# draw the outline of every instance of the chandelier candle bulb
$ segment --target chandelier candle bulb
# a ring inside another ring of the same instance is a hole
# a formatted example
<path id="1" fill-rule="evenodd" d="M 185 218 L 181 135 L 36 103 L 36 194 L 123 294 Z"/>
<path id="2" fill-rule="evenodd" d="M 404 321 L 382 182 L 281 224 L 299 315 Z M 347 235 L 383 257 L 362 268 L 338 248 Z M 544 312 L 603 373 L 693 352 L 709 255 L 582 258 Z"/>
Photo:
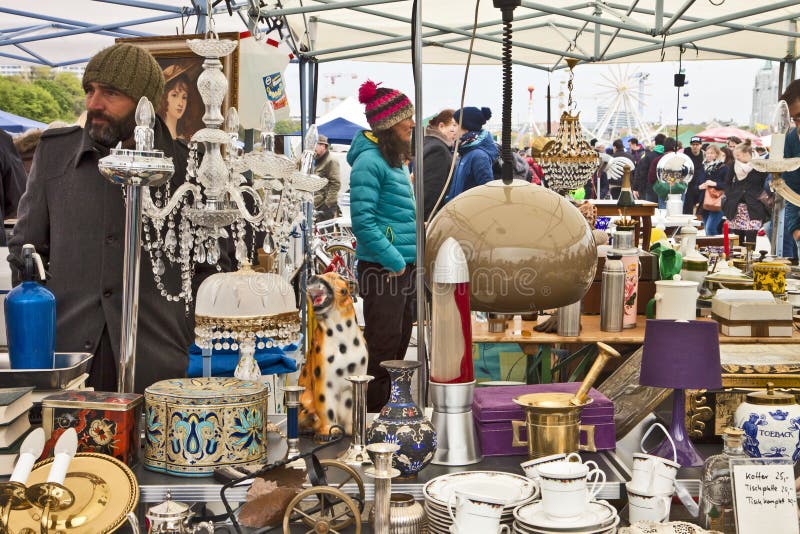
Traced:
<path id="1" fill-rule="evenodd" d="M 40 427 L 32 431 L 24 440 L 20 448 L 20 454 L 9 481 L 19 483 L 24 485 L 27 481 L 34 464 L 37 459 L 41 456 L 45 442 L 45 435 L 44 430 Z"/>
<path id="2" fill-rule="evenodd" d="M 64 432 L 55 445 L 54 454 L 54 460 L 47 478 L 47 483 L 63 484 L 70 464 L 77 451 L 78 442 L 77 439 L 77 432 L 73 427 Z"/>

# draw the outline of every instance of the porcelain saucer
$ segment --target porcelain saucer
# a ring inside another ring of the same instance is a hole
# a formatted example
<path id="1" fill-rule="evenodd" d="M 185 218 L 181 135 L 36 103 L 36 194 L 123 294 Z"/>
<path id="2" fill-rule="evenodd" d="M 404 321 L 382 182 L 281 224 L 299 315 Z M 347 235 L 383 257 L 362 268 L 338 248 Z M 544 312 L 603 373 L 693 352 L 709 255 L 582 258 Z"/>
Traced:
<path id="1" fill-rule="evenodd" d="M 456 487 L 466 492 L 478 495 L 495 496 L 501 496 L 508 499 L 505 509 L 510 509 L 523 504 L 532 499 L 536 491 L 535 482 L 523 476 L 511 473 L 488 471 L 470 471 L 443 475 L 428 482 L 423 488 L 423 494 L 426 500 L 446 508 L 450 496 Z"/>
<path id="2" fill-rule="evenodd" d="M 585 512 L 579 516 L 565 519 L 552 517 L 546 513 L 541 501 L 537 501 L 517 508 L 514 512 L 515 520 L 524 526 L 555 531 L 567 532 L 604 527 L 612 523 L 617 516 L 616 510 L 605 501 L 593 501 L 589 503 Z"/>
<path id="3" fill-rule="evenodd" d="M 601 527 L 584 529 L 560 530 L 556 530 L 532 527 L 526 525 L 516 520 L 513 525 L 513 532 L 516 534 L 563 534 L 567 533 L 572 534 L 615 534 L 620 521 L 618 514 L 610 524 Z"/>

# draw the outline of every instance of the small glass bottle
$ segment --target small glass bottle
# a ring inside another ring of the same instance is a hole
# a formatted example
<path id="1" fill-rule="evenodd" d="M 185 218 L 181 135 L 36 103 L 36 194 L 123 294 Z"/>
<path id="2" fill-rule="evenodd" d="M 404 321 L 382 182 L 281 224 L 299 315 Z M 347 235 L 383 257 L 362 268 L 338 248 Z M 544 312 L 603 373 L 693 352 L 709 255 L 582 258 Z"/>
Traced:
<path id="1" fill-rule="evenodd" d="M 723 434 L 724 448 L 721 454 L 710 456 L 705 462 L 703 468 L 700 493 L 700 518 L 703 527 L 727 534 L 736 534 L 730 462 L 731 458 L 745 457 L 743 446 L 743 437 L 744 433 L 740 428 L 726 427 Z"/>

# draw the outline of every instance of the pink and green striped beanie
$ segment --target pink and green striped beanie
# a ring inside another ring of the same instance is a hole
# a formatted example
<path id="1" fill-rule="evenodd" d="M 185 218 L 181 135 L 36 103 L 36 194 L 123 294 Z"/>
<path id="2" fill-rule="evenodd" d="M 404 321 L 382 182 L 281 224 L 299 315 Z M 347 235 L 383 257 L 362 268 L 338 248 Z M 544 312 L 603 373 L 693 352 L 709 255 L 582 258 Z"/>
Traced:
<path id="1" fill-rule="evenodd" d="M 361 85 L 359 92 L 359 101 L 365 105 L 365 115 L 370 126 L 374 131 L 387 130 L 396 124 L 413 116 L 414 110 L 412 103 L 406 95 L 395 89 L 379 87 L 375 82 L 368 80 Z"/>

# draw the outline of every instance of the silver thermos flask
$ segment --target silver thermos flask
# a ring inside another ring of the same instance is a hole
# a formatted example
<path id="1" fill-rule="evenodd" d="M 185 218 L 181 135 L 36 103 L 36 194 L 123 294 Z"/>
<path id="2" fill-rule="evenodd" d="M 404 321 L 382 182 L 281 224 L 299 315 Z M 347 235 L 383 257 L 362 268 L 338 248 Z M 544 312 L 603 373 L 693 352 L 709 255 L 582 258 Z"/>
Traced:
<path id="1" fill-rule="evenodd" d="M 600 330 L 606 332 L 619 332 L 623 330 L 624 307 L 625 275 L 624 267 L 619 254 L 608 252 L 602 274 L 600 316 Z"/>

